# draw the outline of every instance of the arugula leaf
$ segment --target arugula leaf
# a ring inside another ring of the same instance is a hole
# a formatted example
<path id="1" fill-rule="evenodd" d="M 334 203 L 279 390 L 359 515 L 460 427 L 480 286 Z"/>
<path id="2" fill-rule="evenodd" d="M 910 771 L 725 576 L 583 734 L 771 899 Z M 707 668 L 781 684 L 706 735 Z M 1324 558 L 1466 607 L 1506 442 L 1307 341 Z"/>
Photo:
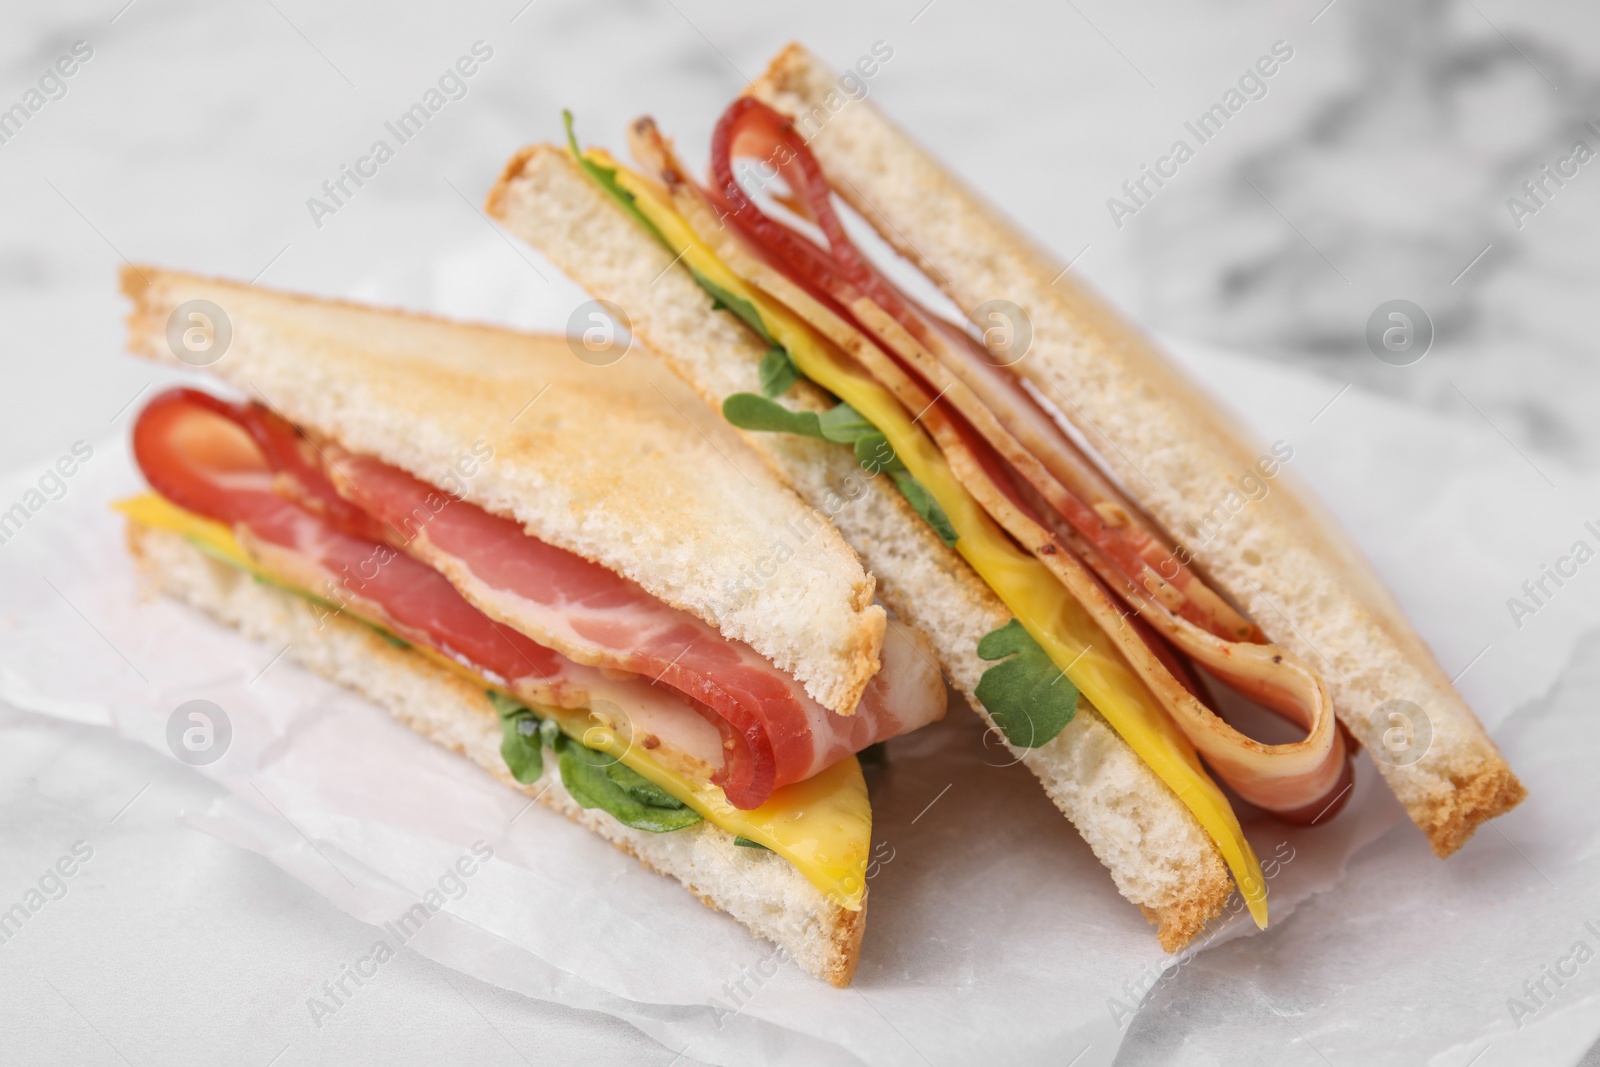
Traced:
<path id="1" fill-rule="evenodd" d="M 543 772 L 543 760 L 540 736 L 543 721 L 524 705 L 495 690 L 488 690 L 487 694 L 501 721 L 503 736 L 501 754 L 516 781 L 527 784 L 537 781 Z"/>
<path id="2" fill-rule="evenodd" d="M 862 438 L 879 433 L 875 426 L 846 403 L 841 402 L 818 416 L 819 428 L 823 438 L 837 443 L 854 445 Z"/>
<path id="3" fill-rule="evenodd" d="M 543 772 L 542 748 L 547 745 L 556 753 L 559 772 L 569 793 L 585 808 L 599 808 L 630 827 L 656 832 L 674 831 L 701 821 L 701 816 L 664 790 L 608 754 L 592 750 L 564 735 L 554 719 L 541 719 L 524 704 L 495 690 L 486 692 L 502 723 L 503 737 L 501 752 L 516 781 L 526 784 L 537 780 Z"/>
<path id="4" fill-rule="evenodd" d="M 581 170 L 668 250 L 678 252 L 661 232 L 639 208 L 635 197 L 616 180 L 617 168 L 604 166 L 585 156 L 578 144 L 573 128 L 573 116 L 569 109 L 562 112 L 570 150 Z M 713 310 L 728 310 L 756 332 L 768 345 L 778 348 L 751 302 L 734 295 L 691 267 L 690 271 L 695 280 L 713 299 Z M 763 392 L 768 388 L 763 374 Z M 768 395 L 780 395 L 783 390 Z"/>
<path id="5" fill-rule="evenodd" d="M 870 767 L 880 767 L 887 766 L 888 762 L 886 742 L 880 741 L 868 746 L 856 754 L 857 759 L 863 768 Z"/>
<path id="6" fill-rule="evenodd" d="M 409 650 L 413 647 L 411 643 L 380 626 L 369 624 L 378 636 L 397 649 Z"/>
<path id="7" fill-rule="evenodd" d="M 929 491 L 908 472 L 882 433 L 868 420 L 844 402 L 822 413 L 792 410 L 767 397 L 749 393 L 735 393 L 723 400 L 723 416 L 731 425 L 747 430 L 791 433 L 851 445 L 859 465 L 871 474 L 889 473 L 902 495 L 948 546 L 956 545 L 959 536 L 946 514 Z"/>
<path id="8" fill-rule="evenodd" d="M 515 780 L 527 785 L 541 778 L 544 768 L 543 747 L 550 747 L 557 755 L 564 783 L 584 807 L 600 807 L 626 825 L 657 832 L 675 830 L 701 821 L 700 815 L 650 781 L 608 755 L 593 751 L 567 737 L 554 719 L 541 718 L 525 704 L 495 689 L 484 690 L 502 725 L 501 755 Z M 284 589 L 337 613 L 340 607 L 317 596 L 256 574 L 257 581 Z M 402 639 L 352 614 L 347 617 L 363 622 L 388 641 L 404 648 L 412 647 Z M 213 555 L 234 567 L 238 562 L 213 551 Z"/>
<path id="9" fill-rule="evenodd" d="M 984 672 L 974 692 L 1012 745 L 1024 748 L 1037 748 L 1053 740 L 1075 715 L 1079 694 L 1078 689 L 1059 669 L 1015 617 L 1004 626 L 983 636 L 976 649 L 981 659 L 1001 661 Z"/>
<path id="10" fill-rule="evenodd" d="M 859 437 L 854 443 L 854 450 L 858 465 L 871 474 L 906 470 L 904 464 L 900 461 L 883 433 L 875 432 Z"/>
<path id="11" fill-rule="evenodd" d="M 818 415 L 808 411 L 794 411 L 766 397 L 751 393 L 736 393 L 727 397 L 722 404 L 723 417 L 732 425 L 747 430 L 788 433 L 819 438 L 823 437 Z"/>
<path id="12" fill-rule="evenodd" d="M 655 225 L 640 211 L 635 197 L 616 180 L 617 169 L 603 166 L 586 157 L 578 145 L 573 128 L 573 118 L 569 109 L 562 112 L 567 134 L 569 148 L 582 171 L 621 206 L 636 221 L 669 251 L 678 252 Z M 690 271 L 695 280 L 713 299 L 713 310 L 727 309 L 759 335 L 771 346 L 778 348 L 776 341 L 769 334 L 751 302 L 734 295 L 691 267 Z M 764 362 L 763 367 L 763 393 L 769 389 Z M 767 394 L 780 395 L 787 387 Z"/>
<path id="13" fill-rule="evenodd" d="M 851 445 L 863 438 L 877 434 L 875 427 L 847 404 L 841 403 L 821 413 L 792 410 L 767 397 L 751 393 L 738 393 L 728 396 L 723 403 L 723 415 L 731 425 L 748 430 L 791 433 Z"/>
<path id="14" fill-rule="evenodd" d="M 762 395 L 772 399 L 787 393 L 799 381 L 801 376 L 788 353 L 781 347 L 773 345 L 764 356 L 759 369 Z"/>
<path id="15" fill-rule="evenodd" d="M 889 471 L 901 493 L 914 509 L 934 530 L 947 546 L 954 546 L 959 539 L 958 534 L 946 514 L 929 491 L 907 471 L 902 469 Z"/>
<path id="16" fill-rule="evenodd" d="M 539 720 L 530 715 L 502 719 L 503 740 L 500 751 L 514 779 L 520 783 L 528 784 L 538 780 L 543 775 L 543 757 L 538 735 Z"/>
<path id="17" fill-rule="evenodd" d="M 496 690 L 491 689 L 485 691 L 490 702 L 497 714 L 502 720 L 516 715 L 520 712 L 527 712 L 531 715 L 531 709 L 520 702 Z"/>
<path id="18" fill-rule="evenodd" d="M 672 251 L 671 247 L 660 232 L 637 207 L 634 196 L 621 186 L 616 179 L 616 169 L 602 166 L 585 157 L 578 144 L 573 128 L 573 117 L 570 110 L 563 110 L 562 114 L 570 151 L 581 170 L 663 245 Z"/>
<path id="19" fill-rule="evenodd" d="M 558 756 L 558 764 L 564 787 L 583 808 L 599 808 L 629 827 L 652 832 L 670 832 L 701 822 L 701 815 L 685 806 L 670 808 L 642 801 L 632 789 L 617 782 L 610 770 L 617 765 L 611 757 L 576 744 L 567 744 Z"/>
<path id="20" fill-rule="evenodd" d="M 771 851 L 768 847 L 757 841 L 741 836 L 736 836 L 733 843 L 737 846 Z"/>
<path id="21" fill-rule="evenodd" d="M 559 755 L 570 742 L 554 719 L 546 719 L 540 726 L 540 737 L 544 745 Z"/>
<path id="22" fill-rule="evenodd" d="M 777 346 L 777 343 L 767 330 L 754 306 L 750 301 L 734 295 L 691 267 L 690 271 L 695 280 L 713 299 L 713 310 L 726 310 L 732 313 L 758 334 L 770 346 Z"/>
<path id="23" fill-rule="evenodd" d="M 604 767 L 605 772 L 612 781 L 625 790 L 635 799 L 645 805 L 667 809 L 682 809 L 687 807 L 683 802 L 643 776 L 619 761 L 613 761 Z"/>

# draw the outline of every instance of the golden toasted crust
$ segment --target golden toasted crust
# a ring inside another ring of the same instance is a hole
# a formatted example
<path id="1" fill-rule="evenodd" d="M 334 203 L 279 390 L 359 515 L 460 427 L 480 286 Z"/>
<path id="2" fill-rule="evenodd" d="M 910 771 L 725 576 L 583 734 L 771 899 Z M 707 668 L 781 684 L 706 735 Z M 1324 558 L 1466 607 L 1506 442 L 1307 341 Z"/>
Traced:
<path id="1" fill-rule="evenodd" d="M 1200 934 L 1211 920 L 1221 914 L 1233 891 L 1233 884 L 1224 871 L 1221 879 L 1211 879 L 1197 892 L 1184 899 L 1163 907 L 1140 906 L 1148 922 L 1157 927 L 1158 942 L 1166 952 L 1175 953 L 1184 948 Z"/>
<path id="2" fill-rule="evenodd" d="M 1520 804 L 1527 797 L 1527 790 L 1501 760 L 1493 760 L 1478 768 L 1468 768 L 1454 784 L 1455 788 L 1427 805 L 1425 809 L 1429 822 L 1421 825 L 1436 855 L 1445 859 L 1461 848 L 1483 822 Z"/>
<path id="3" fill-rule="evenodd" d="M 1373 740 L 1372 717 L 1388 728 L 1390 710 L 1419 706 L 1431 727 L 1431 746 L 1416 761 L 1374 760 L 1387 783 L 1442 857 L 1454 851 L 1482 822 L 1514 807 L 1526 795 L 1487 734 L 1389 594 L 1329 516 L 1293 487 L 1293 475 L 1277 471 L 1266 497 L 1250 502 L 1238 487 L 1266 452 L 1240 437 L 1234 420 L 1180 372 L 1151 342 L 867 103 L 839 98 L 833 73 L 802 47 L 792 43 L 746 91 L 793 118 L 844 198 L 900 253 L 919 266 L 965 311 L 999 297 L 1023 307 L 1032 322 L 1033 346 L 1016 368 L 1080 430 L 1148 513 L 1180 543 L 1217 587 L 1248 611 L 1271 639 L 1324 672 L 1340 719 L 1358 740 Z"/>
<path id="4" fill-rule="evenodd" d="M 534 798 L 598 834 L 650 870 L 675 878 L 711 908 L 728 912 L 756 933 L 783 946 L 807 971 L 837 986 L 848 985 L 859 960 L 866 908 L 852 913 L 837 906 L 780 856 L 735 846 L 733 835 L 707 822 L 663 835 L 626 828 L 606 814 L 582 808 L 567 792 L 549 759 L 544 776 L 532 783 L 517 783 L 499 755 L 500 727 L 496 713 L 481 691 L 460 676 L 379 638 L 371 629 L 344 617 L 317 612 L 304 600 L 203 555 L 180 535 L 128 522 L 127 545 L 146 580 L 158 590 L 194 606 L 254 638 L 288 647 L 288 656 L 331 681 L 352 688 L 427 739 L 478 764 L 506 786 Z"/>
<path id="5" fill-rule="evenodd" d="M 794 675 L 820 704 L 849 715 L 878 666 L 886 613 L 874 603 L 874 583 L 839 535 L 744 451 L 740 441 L 679 382 L 636 352 L 607 367 L 588 364 L 576 356 L 566 340 L 304 297 L 147 267 L 124 269 L 123 288 L 135 303 L 127 321 L 131 351 L 171 362 L 167 321 L 179 304 L 201 298 L 222 307 L 232 327 L 231 345 L 209 369 L 294 422 L 355 451 L 373 454 L 493 512 L 519 520 L 530 533 L 631 578 L 656 597 L 704 619 Z"/>
<path id="6" fill-rule="evenodd" d="M 710 300 L 683 269 L 672 269 L 672 257 L 578 170 L 567 151 L 541 144 L 519 152 L 489 199 L 489 211 L 587 289 L 628 307 L 637 333 L 714 408 L 732 393 L 757 391 L 764 345 L 729 315 L 713 313 Z M 1223 860 L 1194 817 L 1085 700 L 1074 720 L 1049 745 L 1011 751 L 1038 778 L 1052 801 L 1071 820 L 1127 898 L 1157 914 L 1165 946 L 1180 946 L 1224 906 L 1232 884 Z M 992 729 L 994 724 L 975 697 L 975 687 L 989 665 L 976 654 L 981 636 L 1006 624 L 1009 614 L 986 584 L 915 514 L 888 480 L 866 477 L 847 449 L 795 435 L 752 433 L 746 439 L 784 480 L 829 517 L 872 569 L 884 600 L 901 620 L 925 632 L 935 645 L 941 669 Z M 803 383 L 784 399 L 815 411 L 827 405 L 822 392 Z"/>

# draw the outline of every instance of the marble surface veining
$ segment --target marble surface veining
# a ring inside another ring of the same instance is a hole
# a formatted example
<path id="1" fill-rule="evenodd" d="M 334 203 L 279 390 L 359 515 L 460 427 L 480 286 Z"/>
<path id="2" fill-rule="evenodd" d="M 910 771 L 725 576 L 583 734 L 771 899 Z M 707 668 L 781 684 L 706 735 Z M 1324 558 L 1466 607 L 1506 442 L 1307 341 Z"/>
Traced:
<path id="1" fill-rule="evenodd" d="M 1326 374 L 1439 408 L 1470 414 L 1469 398 L 1509 436 L 1538 450 L 1592 463 L 1600 452 L 1594 408 L 1600 385 L 1591 321 L 1600 223 L 1600 165 L 1569 163 L 1577 175 L 1522 188 L 1581 144 L 1600 154 L 1600 72 L 1594 47 L 1595 9 L 1549 9 L 1537 21 L 1508 10 L 1490 17 L 1467 3 L 1430 0 L 1416 5 L 1359 5 L 1346 12 L 1347 77 L 1307 102 L 1292 126 L 1256 145 L 1194 192 L 1192 202 L 1156 218 L 1136 237 L 1138 266 L 1149 274 L 1147 316 L 1165 328 L 1315 366 Z M 1370 357 L 1362 330 L 1367 311 L 1389 297 L 1409 297 L 1429 311 L 1437 331 L 1434 351 L 1412 368 L 1391 368 Z"/>
<path id="2" fill-rule="evenodd" d="M 474 4 L 212 5 L 190 0 L 139 0 L 128 6 L 83 2 L 8 6 L 0 39 L 0 107 L 20 99 L 76 40 L 95 54 L 0 152 L 0 193 L 8 207 L 0 239 L 0 350 L 13 384 L 0 399 L 0 456 L 13 461 L 49 453 L 59 441 L 104 431 L 150 373 L 120 356 L 120 309 L 109 275 L 125 259 L 147 259 L 332 294 L 489 234 L 474 207 L 514 145 L 557 136 L 559 108 L 573 105 L 589 137 L 618 144 L 624 123 L 646 108 L 700 161 L 715 114 L 783 41 L 800 37 L 834 63 L 849 63 L 882 40 L 894 53 L 869 85 L 870 97 L 1146 326 L 1317 368 L 1335 391 L 1352 381 L 1471 419 L 1487 418 L 1519 446 L 1587 465 L 1600 453 L 1590 408 L 1600 394 L 1587 311 L 1600 267 L 1594 250 L 1600 166 L 1585 166 L 1517 228 L 1505 201 L 1581 138 L 1600 151 L 1600 8 L 1569 2 L 1518 6 L 1481 0 L 1139 4 L 805 3 L 754 7 L 727 2 L 577 4 L 558 0 Z M 495 53 L 456 100 L 333 217 L 313 218 L 306 204 L 478 39 Z M 1295 54 L 1147 206 L 1115 226 L 1106 205 L 1278 41 Z M 1367 314 L 1394 296 L 1416 300 L 1433 316 L 1438 338 L 1426 360 L 1404 369 L 1379 364 L 1363 342 Z"/>

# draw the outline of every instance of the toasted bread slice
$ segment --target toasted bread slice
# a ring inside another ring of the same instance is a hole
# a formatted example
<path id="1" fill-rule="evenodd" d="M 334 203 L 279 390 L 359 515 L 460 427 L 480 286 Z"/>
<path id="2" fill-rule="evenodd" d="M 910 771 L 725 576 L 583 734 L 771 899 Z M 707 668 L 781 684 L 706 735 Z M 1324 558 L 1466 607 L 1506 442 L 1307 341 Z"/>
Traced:
<path id="1" fill-rule="evenodd" d="M 566 151 L 546 145 L 524 149 L 511 161 L 489 197 L 487 210 L 591 292 L 625 308 L 639 337 L 716 408 L 732 393 L 758 391 L 763 344 L 729 315 L 713 313 L 711 300 L 665 250 L 583 175 Z M 1173 951 L 1190 941 L 1225 905 L 1233 886 L 1219 853 L 1188 810 L 1085 700 L 1075 718 L 1057 738 L 1037 749 L 1013 749 L 1110 870 L 1118 889 L 1155 923 L 1162 946 Z M 981 636 L 1005 624 L 1011 615 L 959 557 L 945 547 L 886 479 L 867 478 L 846 448 L 785 434 L 749 434 L 747 440 L 791 486 L 833 521 L 876 577 L 880 594 L 898 617 L 930 635 L 946 676 L 991 724 L 973 692 L 988 664 L 976 655 Z M 803 383 L 796 392 L 814 411 L 824 408 L 823 394 Z"/>
<path id="2" fill-rule="evenodd" d="M 593 366 L 578 358 L 564 340 L 288 294 L 148 267 L 129 268 L 122 275 L 123 290 L 135 301 L 128 322 L 131 351 L 170 362 L 169 320 L 186 301 L 209 300 L 228 318 L 232 341 L 210 370 L 294 423 L 353 451 L 371 454 L 500 515 L 516 519 L 533 535 L 631 578 L 655 596 L 709 622 L 729 638 L 746 643 L 799 680 L 820 704 L 842 714 L 852 714 L 864 687 L 879 668 L 886 614 L 874 601 L 874 582 L 838 534 L 756 462 L 736 467 L 729 455 L 742 447 L 732 433 L 715 440 L 688 420 L 699 401 L 638 353 L 612 366 Z M 699 420 L 717 434 L 721 422 L 706 412 Z M 739 580 L 759 568 L 759 581 Z"/>
<path id="3" fill-rule="evenodd" d="M 181 535 L 129 521 L 128 544 L 145 577 L 158 589 L 269 645 L 287 647 L 289 656 L 323 677 L 357 691 L 404 724 L 438 744 L 472 760 L 510 788 L 531 796 L 598 834 L 648 868 L 673 877 L 710 906 L 724 911 L 759 935 L 783 947 L 806 971 L 836 986 L 847 986 L 857 966 L 866 910 L 851 912 L 838 906 L 777 854 L 735 845 L 733 835 L 707 822 L 660 835 L 626 827 L 605 813 L 581 807 L 564 788 L 554 760 L 547 760 L 542 778 L 522 785 L 511 776 L 500 753 L 501 726 L 484 693 L 460 676 L 384 640 L 370 628 L 341 615 L 327 615 L 305 600 L 204 554 Z"/>
<path id="4" fill-rule="evenodd" d="M 1419 759 L 1374 759 L 1379 771 L 1441 858 L 1455 852 L 1481 823 L 1514 807 L 1527 793 L 1392 597 L 1331 518 L 1280 476 L 1269 495 L 1217 521 L 1216 507 L 1240 496 L 1236 482 L 1252 470 L 1261 452 L 1236 431 L 1236 421 L 1186 378 L 1153 343 L 966 187 L 868 103 L 843 100 L 835 74 L 800 45 L 789 45 L 746 91 L 791 117 L 841 194 L 899 253 L 918 266 L 965 312 L 1000 296 L 1025 309 L 1032 326 L 1032 347 L 1015 368 L 1046 397 L 1067 399 L 1058 406 L 1166 533 L 1188 550 L 1216 587 L 1251 615 L 1271 640 L 1323 672 L 1339 718 L 1355 738 L 1374 745 L 1391 723 L 1386 707 L 1408 718 L 1413 704 L 1427 716 L 1432 741 Z"/>

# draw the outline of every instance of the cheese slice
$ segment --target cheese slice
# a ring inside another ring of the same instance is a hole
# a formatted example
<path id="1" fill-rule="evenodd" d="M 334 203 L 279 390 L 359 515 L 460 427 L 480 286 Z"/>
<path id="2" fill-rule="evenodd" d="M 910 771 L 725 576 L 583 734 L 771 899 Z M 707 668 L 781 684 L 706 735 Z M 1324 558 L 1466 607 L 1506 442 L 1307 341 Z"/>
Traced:
<path id="1" fill-rule="evenodd" d="M 764 845 L 795 866 L 803 876 L 844 910 L 860 911 L 865 893 L 865 876 L 871 841 L 871 810 L 863 774 L 856 758 L 848 757 L 807 780 L 777 789 L 765 803 L 756 809 L 742 810 L 729 803 L 722 789 L 707 779 L 694 779 L 665 766 L 641 746 L 631 745 L 612 731 L 600 728 L 584 708 L 564 709 L 536 705 L 535 714 L 555 721 L 567 736 L 589 748 L 611 755 L 701 815 L 706 821 L 730 833 Z M 135 523 L 180 534 L 212 557 L 301 596 L 338 609 L 331 604 L 268 573 L 246 553 L 227 526 L 180 508 L 153 491 L 117 502 L 113 507 Z M 427 647 L 412 644 L 409 650 L 458 673 L 483 690 L 499 689 L 465 666 Z M 380 627 L 373 627 L 392 641 L 404 644 Z M 346 609 L 344 614 L 373 626 Z"/>
<path id="2" fill-rule="evenodd" d="M 1118 651 L 1107 642 L 1095 622 L 1045 566 L 1012 543 L 955 476 L 943 454 L 892 393 L 791 310 L 735 274 L 649 182 L 598 150 L 585 154 L 597 165 L 616 169 L 616 182 L 635 198 L 636 206 L 689 268 L 732 295 L 751 303 L 770 336 L 786 349 L 801 373 L 851 406 L 884 433 L 897 456 L 942 508 L 959 537 L 954 547 L 1007 606 L 1044 651 L 1194 815 L 1221 852 L 1257 925 L 1267 926 L 1266 888 L 1260 865 L 1225 794 L 1203 769 L 1194 748 Z"/>

